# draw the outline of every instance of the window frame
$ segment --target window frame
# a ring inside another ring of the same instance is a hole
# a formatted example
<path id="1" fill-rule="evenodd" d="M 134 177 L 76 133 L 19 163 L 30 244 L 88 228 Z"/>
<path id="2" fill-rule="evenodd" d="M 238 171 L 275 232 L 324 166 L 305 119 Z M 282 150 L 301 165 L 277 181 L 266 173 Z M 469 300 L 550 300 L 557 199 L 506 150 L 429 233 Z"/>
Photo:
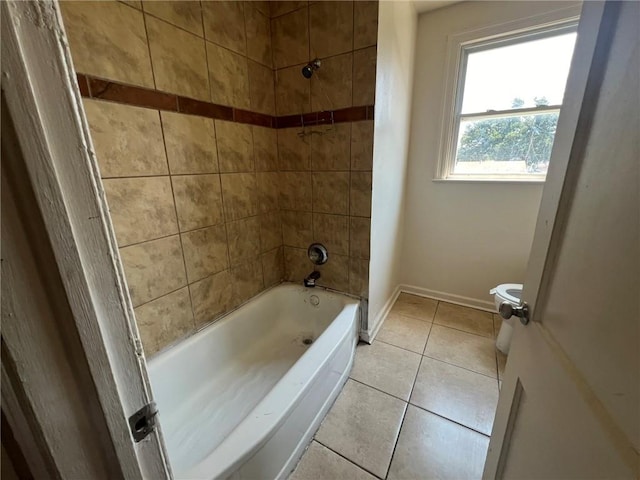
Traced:
<path id="1" fill-rule="evenodd" d="M 502 118 L 512 115 L 559 112 L 562 105 L 554 105 L 461 114 L 466 73 L 467 59 L 470 53 L 521 43 L 577 31 L 580 8 L 570 7 L 544 15 L 532 17 L 487 28 L 454 34 L 447 37 L 447 60 L 443 100 L 439 155 L 434 181 L 544 183 L 547 174 L 501 174 L 497 173 L 479 174 L 455 174 L 454 170 L 460 124 L 463 119 Z"/>

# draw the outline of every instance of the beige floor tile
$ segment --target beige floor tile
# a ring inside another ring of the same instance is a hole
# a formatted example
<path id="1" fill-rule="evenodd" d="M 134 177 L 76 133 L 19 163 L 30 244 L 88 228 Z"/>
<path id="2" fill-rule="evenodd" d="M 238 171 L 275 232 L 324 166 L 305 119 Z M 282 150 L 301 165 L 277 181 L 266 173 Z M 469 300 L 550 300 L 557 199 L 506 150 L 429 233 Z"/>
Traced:
<path id="1" fill-rule="evenodd" d="M 474 372 L 425 357 L 421 364 L 414 389 L 411 396 L 411 403 L 485 434 L 490 436 L 497 404 L 499 391 L 497 382 L 493 379 Z"/>
<path id="2" fill-rule="evenodd" d="M 349 377 L 402 399 L 408 401 L 421 359 L 421 355 L 381 342 L 375 342 L 371 345 L 362 344 L 357 347 L 353 369 Z"/>
<path id="3" fill-rule="evenodd" d="M 391 310 L 391 312 L 420 319 L 428 322 L 432 322 L 435 314 L 438 303 L 436 300 L 431 299 L 405 293 L 401 293 L 397 299 Z"/>
<path id="4" fill-rule="evenodd" d="M 423 353 L 432 324 L 418 319 L 397 314 L 390 312 L 387 316 L 382 327 L 376 337 L 377 340 L 403 348 L 421 354 Z"/>
<path id="5" fill-rule="evenodd" d="M 343 390 L 323 422 L 316 435 L 317 441 L 365 469 L 382 478 L 386 475 L 407 404 L 398 399 L 349 379 Z"/>
<path id="6" fill-rule="evenodd" d="M 484 311 L 443 302 L 440 302 L 434 319 L 434 323 L 491 338 L 494 336 L 492 314 Z"/>
<path id="7" fill-rule="evenodd" d="M 498 377 L 501 381 L 502 380 L 504 375 L 504 371 L 506 367 L 508 356 L 497 350 L 496 351 L 497 360 L 498 372 Z"/>
<path id="8" fill-rule="evenodd" d="M 413 406 L 409 405 L 405 419 L 388 476 L 389 480 L 397 479 L 408 480 L 437 479 L 468 480 L 481 478 L 489 439 L 485 436 Z"/>
<path id="9" fill-rule="evenodd" d="M 433 325 L 427 344 L 424 355 L 486 375 L 497 378 L 494 339 L 487 338 L 438 325 Z"/>
<path id="10" fill-rule="evenodd" d="M 340 479 L 359 480 L 375 480 L 376 477 L 371 475 L 354 464 L 348 461 L 317 442 L 313 441 L 296 467 L 289 480 L 332 480 Z"/>
<path id="11" fill-rule="evenodd" d="M 492 316 L 493 320 L 494 332 L 494 338 L 498 339 L 497 338 L 499 331 L 500 328 L 502 324 L 502 318 L 497 314 L 493 314 Z"/>

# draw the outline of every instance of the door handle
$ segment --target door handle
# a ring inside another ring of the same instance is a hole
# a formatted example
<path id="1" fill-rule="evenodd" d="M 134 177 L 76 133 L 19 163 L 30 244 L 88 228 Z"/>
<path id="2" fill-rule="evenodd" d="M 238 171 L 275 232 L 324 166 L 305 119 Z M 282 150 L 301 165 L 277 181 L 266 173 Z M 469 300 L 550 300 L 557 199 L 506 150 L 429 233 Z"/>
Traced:
<path id="1" fill-rule="evenodd" d="M 508 319 L 514 316 L 519 317 L 520 321 L 523 325 L 527 325 L 529 322 L 529 309 L 528 305 L 525 301 L 519 306 L 514 306 L 508 302 L 502 302 L 499 308 L 499 313 L 503 319 Z"/>

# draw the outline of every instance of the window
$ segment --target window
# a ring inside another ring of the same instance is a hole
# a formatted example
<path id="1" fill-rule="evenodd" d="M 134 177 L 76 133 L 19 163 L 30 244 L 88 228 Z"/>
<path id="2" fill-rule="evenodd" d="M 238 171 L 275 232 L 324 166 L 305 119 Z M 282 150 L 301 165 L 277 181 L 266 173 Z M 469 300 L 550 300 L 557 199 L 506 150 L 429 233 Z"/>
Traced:
<path id="1" fill-rule="evenodd" d="M 576 24 L 572 23 L 479 41 L 471 41 L 460 45 L 459 65 L 450 126 L 441 164 L 441 178 L 482 180 L 489 179 L 543 180 L 547 170 L 576 37 Z"/>

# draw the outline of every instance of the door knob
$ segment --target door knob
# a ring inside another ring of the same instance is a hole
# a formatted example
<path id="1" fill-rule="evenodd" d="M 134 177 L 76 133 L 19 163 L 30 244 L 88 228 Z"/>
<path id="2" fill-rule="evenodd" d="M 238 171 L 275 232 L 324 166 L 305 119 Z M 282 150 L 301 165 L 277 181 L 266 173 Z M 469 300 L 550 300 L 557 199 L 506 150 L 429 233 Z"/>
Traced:
<path id="1" fill-rule="evenodd" d="M 502 302 L 499 308 L 499 313 L 503 319 L 508 319 L 514 316 L 519 317 L 520 321 L 523 325 L 527 325 L 529 322 L 529 309 L 528 305 L 525 301 L 519 306 L 514 306 L 508 302 Z"/>

